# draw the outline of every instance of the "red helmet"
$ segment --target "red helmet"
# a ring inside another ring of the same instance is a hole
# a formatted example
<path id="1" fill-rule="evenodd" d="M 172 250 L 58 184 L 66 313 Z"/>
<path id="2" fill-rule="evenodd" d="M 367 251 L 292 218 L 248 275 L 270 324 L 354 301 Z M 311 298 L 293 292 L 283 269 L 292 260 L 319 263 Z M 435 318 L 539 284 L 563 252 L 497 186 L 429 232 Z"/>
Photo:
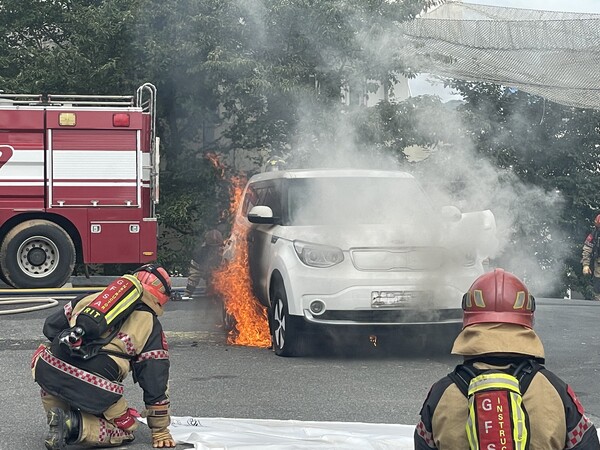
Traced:
<path id="1" fill-rule="evenodd" d="M 147 264 L 135 270 L 133 274 L 142 284 L 145 290 L 149 291 L 158 301 L 161 306 L 164 306 L 170 298 L 171 294 L 171 280 L 169 275 L 164 268 L 151 264 Z"/>
<path id="2" fill-rule="evenodd" d="M 600 227 L 600 214 L 596 216 L 594 220 L 594 224 L 596 227 Z"/>
<path id="3" fill-rule="evenodd" d="M 530 295 L 527 288 L 521 280 L 514 275 L 501 269 L 496 269 L 492 272 L 488 272 L 478 277 L 463 297 L 462 306 L 464 312 L 463 323 L 463 328 L 478 323 L 511 323 L 533 328 L 535 301 L 534 297 Z"/>

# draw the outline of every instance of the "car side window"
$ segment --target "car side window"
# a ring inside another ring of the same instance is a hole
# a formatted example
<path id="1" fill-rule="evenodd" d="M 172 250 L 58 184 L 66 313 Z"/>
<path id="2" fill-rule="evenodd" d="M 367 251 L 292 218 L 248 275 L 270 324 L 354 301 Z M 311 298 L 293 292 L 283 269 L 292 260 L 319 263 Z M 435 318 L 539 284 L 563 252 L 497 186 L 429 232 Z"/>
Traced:
<path id="1" fill-rule="evenodd" d="M 243 202 L 242 213 L 245 217 L 251 209 L 258 204 L 258 194 L 253 186 L 248 186 Z"/>
<path id="2" fill-rule="evenodd" d="M 245 217 L 253 207 L 258 205 L 263 206 L 269 206 L 272 210 L 274 216 L 281 217 L 281 195 L 278 183 L 270 183 L 266 184 L 261 184 L 250 186 L 247 190 L 242 211 Z"/>
<path id="3" fill-rule="evenodd" d="M 275 185 L 270 185 L 265 188 L 264 196 L 261 199 L 260 204 L 263 205 L 268 206 L 272 209 L 274 217 L 281 217 L 281 200 L 280 189 Z"/>

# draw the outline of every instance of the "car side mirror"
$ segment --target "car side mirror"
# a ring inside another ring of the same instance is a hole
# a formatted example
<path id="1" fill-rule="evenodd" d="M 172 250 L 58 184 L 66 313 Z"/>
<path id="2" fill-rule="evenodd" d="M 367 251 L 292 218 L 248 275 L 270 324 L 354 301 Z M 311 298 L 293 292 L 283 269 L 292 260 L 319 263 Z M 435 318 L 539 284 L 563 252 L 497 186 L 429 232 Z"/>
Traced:
<path id="1" fill-rule="evenodd" d="M 252 223 L 259 224 L 277 224 L 280 222 L 280 218 L 273 216 L 273 212 L 271 208 L 267 206 L 262 205 L 258 206 L 255 206 L 248 212 L 247 216 L 248 220 Z"/>
<path id="2" fill-rule="evenodd" d="M 453 206 L 445 206 L 441 208 L 441 215 L 444 220 L 448 222 L 456 222 L 460 221 L 462 217 L 462 213 L 461 212 L 457 207 Z"/>

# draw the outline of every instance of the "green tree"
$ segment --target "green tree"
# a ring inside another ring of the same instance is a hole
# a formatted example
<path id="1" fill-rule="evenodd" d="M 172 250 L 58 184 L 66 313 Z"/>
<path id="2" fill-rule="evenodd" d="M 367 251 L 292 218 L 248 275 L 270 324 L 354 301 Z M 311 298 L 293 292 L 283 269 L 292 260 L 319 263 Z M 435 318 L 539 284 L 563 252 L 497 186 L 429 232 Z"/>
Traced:
<path id="1" fill-rule="evenodd" d="M 362 107 L 363 99 L 381 83 L 390 91 L 397 74 L 408 72 L 386 38 L 394 32 L 395 22 L 412 18 L 424 8 L 441 1 L 433 0 L 406 0 L 398 3 L 385 0 L 70 0 L 4 0 L 0 6 L 0 84 L 5 91 L 107 94 L 128 93 L 148 80 L 158 87 L 159 129 L 163 159 L 161 184 L 160 225 L 162 232 L 160 260 L 178 270 L 185 270 L 193 240 L 218 222 L 228 204 L 227 179 L 238 170 L 238 160 L 253 161 L 256 168 L 270 154 L 292 154 L 296 164 L 306 164 L 310 156 L 346 142 L 340 124 L 375 128 L 380 117 Z M 216 154 L 225 167 L 216 166 L 208 156 Z M 343 92 L 349 100 L 345 106 L 340 101 Z M 366 144 L 360 137 L 351 144 Z"/>
<path id="2" fill-rule="evenodd" d="M 397 3 L 383 1 L 296 1 L 150 0 L 145 2 L 139 16 L 137 44 L 144 71 L 157 81 L 161 122 L 166 158 L 164 199 L 168 209 L 161 207 L 162 221 L 182 241 L 194 235 L 216 216 L 226 202 L 226 188 L 203 169 L 206 152 L 216 152 L 227 165 L 224 175 L 228 179 L 238 168 L 238 160 L 251 161 L 256 168 L 270 155 L 291 155 L 291 164 L 307 164 L 306 154 L 312 155 L 336 143 L 338 124 L 348 119 L 347 110 L 353 110 L 351 119 L 357 121 L 370 119 L 365 108 L 358 108 L 358 99 L 346 109 L 341 102 L 342 89 L 363 93 L 372 88 L 366 81 L 373 78 L 389 86 L 405 68 L 384 43 L 383 36 L 393 31 L 396 21 L 411 18 L 432 2 L 413 0 Z M 220 131 L 213 139 L 206 139 L 212 126 Z M 308 146 L 304 154 L 297 151 Z"/>
<path id="3" fill-rule="evenodd" d="M 475 143 L 477 152 L 491 161 L 495 166 L 512 171 L 524 185 L 537 187 L 548 197 L 559 196 L 563 201 L 545 210 L 539 207 L 544 205 L 540 197 L 524 197 L 519 200 L 528 204 L 526 208 L 514 207 L 515 215 L 514 244 L 530 255 L 535 255 L 541 270 L 556 269 L 560 264 L 563 275 L 563 285 L 590 295 L 589 279 L 582 278 L 580 261 L 582 245 L 591 223 L 600 208 L 600 158 L 599 133 L 600 113 L 596 110 L 586 110 L 560 105 L 523 92 L 491 84 L 454 81 L 452 85 L 462 93 L 466 102 L 461 109 L 465 136 Z M 555 295 L 565 292 L 549 292 Z M 563 248 L 563 254 L 556 249 Z"/>
<path id="4" fill-rule="evenodd" d="M 5 91 L 34 92 L 113 94 L 122 90 L 129 92 L 136 88 L 138 82 L 135 78 L 135 67 L 131 58 L 132 42 L 132 31 L 138 0 L 85 1 L 63 0 L 3 0 L 0 11 L 0 85 Z"/>

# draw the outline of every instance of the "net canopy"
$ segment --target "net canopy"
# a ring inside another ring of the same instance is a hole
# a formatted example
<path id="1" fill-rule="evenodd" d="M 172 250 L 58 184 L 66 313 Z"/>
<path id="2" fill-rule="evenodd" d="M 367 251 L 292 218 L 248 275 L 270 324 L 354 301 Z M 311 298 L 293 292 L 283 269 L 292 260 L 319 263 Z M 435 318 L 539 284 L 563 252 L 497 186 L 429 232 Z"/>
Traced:
<path id="1" fill-rule="evenodd" d="M 585 108 L 600 108 L 600 14 L 559 12 L 489 6 L 453 1 L 444 4 L 414 20 L 399 24 L 400 34 L 399 54 L 413 71 L 430 73 L 451 78 L 477 82 L 487 82 L 519 89 L 564 105 Z"/>

